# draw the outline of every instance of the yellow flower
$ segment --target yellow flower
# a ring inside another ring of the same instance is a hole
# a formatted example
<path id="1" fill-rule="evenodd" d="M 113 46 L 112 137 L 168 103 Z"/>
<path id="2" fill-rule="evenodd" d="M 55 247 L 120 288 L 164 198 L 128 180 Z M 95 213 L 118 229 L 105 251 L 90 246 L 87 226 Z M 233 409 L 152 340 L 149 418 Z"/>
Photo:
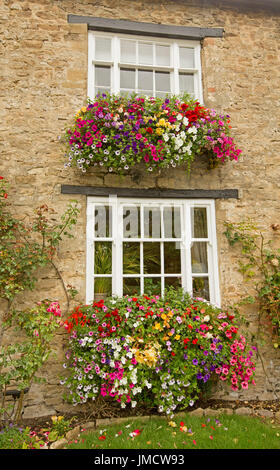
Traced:
<path id="1" fill-rule="evenodd" d="M 161 331 L 162 329 L 162 328 L 161 324 L 157 322 L 153 327 L 155 329 Z"/>
<path id="2" fill-rule="evenodd" d="M 157 125 L 162 126 L 166 126 L 166 122 L 164 118 L 162 118 L 158 121 Z"/>
<path id="3" fill-rule="evenodd" d="M 156 130 L 156 132 L 158 135 L 162 135 L 163 131 L 164 130 L 158 127 Z"/>
<path id="4" fill-rule="evenodd" d="M 168 333 L 169 336 L 172 336 L 173 334 L 170 330 Z"/>
<path id="5" fill-rule="evenodd" d="M 162 314 L 161 317 L 164 321 L 167 317 L 166 314 Z"/>
<path id="6" fill-rule="evenodd" d="M 176 427 L 176 423 L 174 421 L 170 421 L 168 422 L 169 426 L 174 427 Z"/>
<path id="7" fill-rule="evenodd" d="M 177 334 L 175 337 L 175 340 L 179 340 L 180 339 L 180 335 Z"/>

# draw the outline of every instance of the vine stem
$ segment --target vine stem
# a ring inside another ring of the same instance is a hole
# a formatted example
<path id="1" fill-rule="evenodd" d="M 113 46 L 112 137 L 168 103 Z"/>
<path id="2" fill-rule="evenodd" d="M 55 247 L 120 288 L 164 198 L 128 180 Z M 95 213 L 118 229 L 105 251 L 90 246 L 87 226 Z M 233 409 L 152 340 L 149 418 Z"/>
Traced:
<path id="1" fill-rule="evenodd" d="M 67 289 L 65 285 L 64 280 L 58 268 L 52 259 L 50 259 L 50 262 L 52 266 L 57 274 L 61 282 L 65 295 L 67 303 L 67 307 L 65 313 L 64 311 L 65 315 L 69 310 L 70 304 L 70 299 L 68 294 Z"/>

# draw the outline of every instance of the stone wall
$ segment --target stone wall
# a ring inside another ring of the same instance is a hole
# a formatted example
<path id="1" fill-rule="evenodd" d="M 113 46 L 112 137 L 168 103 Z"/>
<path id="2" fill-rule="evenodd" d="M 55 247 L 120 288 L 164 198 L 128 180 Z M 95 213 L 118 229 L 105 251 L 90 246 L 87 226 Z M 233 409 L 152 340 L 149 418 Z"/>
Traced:
<path id="1" fill-rule="evenodd" d="M 116 3 L 111 0 L 25 0 L 2 0 L 0 5 L 1 51 L 1 124 L 1 173 L 12 183 L 9 198 L 20 218 L 30 215 L 35 207 L 45 203 L 61 214 L 71 197 L 61 194 L 61 184 L 149 188 L 215 189 L 238 188 L 240 199 L 216 200 L 217 228 L 221 295 L 223 305 L 231 304 L 250 291 L 238 271 L 239 251 L 229 247 L 223 233 L 225 220 L 237 222 L 249 216 L 257 220 L 265 233 L 279 243 L 279 234 L 270 230 L 270 224 L 279 222 L 280 135 L 279 130 L 280 107 L 279 102 L 280 65 L 279 17 L 266 12 L 209 6 L 197 7 L 193 1 L 149 0 L 120 0 Z M 202 45 L 203 90 L 205 105 L 231 115 L 234 137 L 243 151 L 241 160 L 207 172 L 202 165 L 198 166 L 189 179 L 182 169 L 165 170 L 159 175 L 143 174 L 137 179 L 130 175 L 124 179 L 98 170 L 85 174 L 63 169 L 63 152 L 57 139 L 75 112 L 85 103 L 87 91 L 87 25 L 67 23 L 67 14 L 73 14 L 174 25 L 208 27 L 224 27 L 224 38 L 206 38 Z M 55 344 L 58 354 L 43 371 L 48 382 L 43 386 L 33 385 L 26 401 L 25 417 L 40 416 L 62 412 L 69 408 L 64 404 L 58 376 L 62 369 L 63 351 L 58 345 L 63 341 L 64 333 L 60 333 Z M 73 241 L 63 243 L 59 252 L 59 265 L 66 282 L 75 286 L 79 291 L 78 302 L 85 302 L 85 225 L 86 197 L 77 195 L 81 211 L 79 222 L 75 228 Z M 263 352 L 264 369 L 258 362 L 257 386 L 246 394 L 239 394 L 239 399 L 276 399 L 280 391 L 280 353 L 267 346 Z M 24 305 L 47 296 L 64 304 L 63 292 L 56 273 L 42 272 L 36 293 L 21 296 L 17 301 Z M 214 397 L 234 399 L 237 395 L 222 388 Z M 253 308 L 244 311 L 254 328 L 257 313 Z"/>

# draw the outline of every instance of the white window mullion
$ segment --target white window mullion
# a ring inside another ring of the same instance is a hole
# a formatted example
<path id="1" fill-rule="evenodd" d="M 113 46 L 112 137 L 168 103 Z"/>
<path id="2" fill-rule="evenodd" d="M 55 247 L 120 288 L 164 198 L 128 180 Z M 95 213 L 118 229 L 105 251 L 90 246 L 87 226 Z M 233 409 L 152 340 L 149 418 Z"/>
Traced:
<path id="1" fill-rule="evenodd" d="M 93 240 L 94 224 L 94 205 L 87 201 L 87 217 L 86 238 L 87 242 L 86 251 L 86 270 L 87 274 L 86 279 L 86 304 L 92 303 L 94 296 L 94 244 Z"/>
<path id="2" fill-rule="evenodd" d="M 183 222 L 184 228 L 184 247 L 185 251 L 184 255 L 185 269 L 185 288 L 187 292 L 191 295 L 193 290 L 192 283 L 192 276 L 191 253 L 191 206 L 187 200 L 184 204 L 184 218 Z"/>

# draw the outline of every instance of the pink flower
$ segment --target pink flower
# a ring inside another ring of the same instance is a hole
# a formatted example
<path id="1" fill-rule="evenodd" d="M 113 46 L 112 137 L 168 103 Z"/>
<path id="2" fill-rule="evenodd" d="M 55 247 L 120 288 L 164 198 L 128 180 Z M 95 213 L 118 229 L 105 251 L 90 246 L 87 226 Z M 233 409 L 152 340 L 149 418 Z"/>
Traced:
<path id="1" fill-rule="evenodd" d="M 240 383 L 242 384 L 241 385 L 243 389 L 248 389 L 248 383 L 244 381 Z"/>

